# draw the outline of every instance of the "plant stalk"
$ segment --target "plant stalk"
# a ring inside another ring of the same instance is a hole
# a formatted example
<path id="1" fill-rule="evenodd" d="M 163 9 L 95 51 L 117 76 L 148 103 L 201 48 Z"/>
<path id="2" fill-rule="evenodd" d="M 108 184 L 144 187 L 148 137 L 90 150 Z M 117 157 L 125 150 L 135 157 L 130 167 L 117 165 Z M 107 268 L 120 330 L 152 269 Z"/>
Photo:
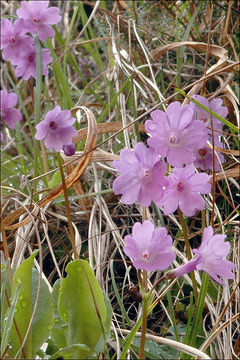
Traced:
<path id="1" fill-rule="evenodd" d="M 142 297 L 142 319 L 141 336 L 139 354 L 138 358 L 141 360 L 145 359 L 144 354 L 145 342 L 146 338 L 147 324 L 147 312 L 148 298 L 148 294 L 144 293 Z"/>
<path id="2" fill-rule="evenodd" d="M 180 218 L 180 222 L 182 227 L 183 234 L 186 246 L 187 255 L 189 262 L 192 258 L 191 249 L 188 237 L 188 234 L 187 227 L 184 220 L 183 214 L 180 208 L 178 206 L 178 213 Z M 197 285 L 194 272 L 190 272 L 192 273 L 190 275 L 192 280 L 193 286 L 194 295 L 195 299 L 195 302 L 197 302 L 198 296 L 197 289 Z"/>

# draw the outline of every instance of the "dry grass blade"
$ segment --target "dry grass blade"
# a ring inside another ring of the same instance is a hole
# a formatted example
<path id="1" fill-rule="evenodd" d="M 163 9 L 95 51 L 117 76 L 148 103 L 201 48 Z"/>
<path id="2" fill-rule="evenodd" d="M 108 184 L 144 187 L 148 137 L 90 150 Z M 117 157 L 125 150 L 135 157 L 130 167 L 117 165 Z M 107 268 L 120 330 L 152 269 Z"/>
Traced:
<path id="1" fill-rule="evenodd" d="M 235 178 L 239 178 L 240 176 L 240 166 L 238 165 L 236 166 L 231 169 L 229 169 L 223 172 L 216 173 L 215 176 L 215 180 L 218 181 L 222 180 L 226 178 L 231 178 L 231 177 Z"/>
<path id="2" fill-rule="evenodd" d="M 182 46 L 192 47 L 193 49 L 198 50 L 207 51 L 208 49 L 208 44 L 200 42 L 186 41 L 182 41 L 184 42 L 177 42 L 171 43 L 155 49 L 151 52 L 152 58 L 157 59 L 167 52 L 167 51 L 174 50 Z M 215 71 L 219 68 L 224 66 L 227 62 L 228 56 L 228 51 L 222 47 L 216 45 L 212 45 L 210 51 L 210 55 L 215 57 L 219 59 L 219 62 L 212 67 L 211 70 L 209 69 L 207 73 L 208 74 L 213 71 Z"/>
<path id="3" fill-rule="evenodd" d="M 103 134 L 112 132 L 114 133 L 122 129 L 123 128 L 122 123 L 123 122 L 109 122 L 107 123 L 103 123 L 97 124 L 97 129 L 98 135 L 102 135 Z M 73 142 L 76 143 L 80 141 L 85 139 L 88 130 L 86 129 L 88 128 L 84 128 L 78 131 L 78 135 L 74 138 L 73 137 Z M 145 132 L 145 129 L 144 124 L 137 124 L 138 128 L 140 132 Z M 129 131 L 131 131 L 131 127 L 128 127 Z"/>

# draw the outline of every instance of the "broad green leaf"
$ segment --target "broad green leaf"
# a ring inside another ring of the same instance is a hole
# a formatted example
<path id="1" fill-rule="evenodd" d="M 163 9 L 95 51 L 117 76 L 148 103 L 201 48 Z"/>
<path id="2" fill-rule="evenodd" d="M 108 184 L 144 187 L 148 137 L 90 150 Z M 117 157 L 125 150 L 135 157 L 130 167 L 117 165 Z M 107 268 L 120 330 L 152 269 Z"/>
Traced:
<path id="1" fill-rule="evenodd" d="M 32 313 L 32 273 L 33 261 L 39 251 L 35 251 L 32 255 L 23 262 L 16 270 L 14 274 L 13 281 L 13 297 L 15 294 L 19 283 L 21 283 L 21 289 L 15 311 L 15 318 L 20 335 L 22 340 L 24 339 L 31 319 Z M 11 352 L 15 354 L 17 353 L 21 345 L 18 338 L 16 331 L 15 326 L 12 326 L 10 336 Z M 30 359 L 32 358 L 32 331 L 30 328 L 29 334 L 25 343 L 24 350 L 27 358 Z M 20 357 L 23 357 L 22 353 Z"/>
<path id="2" fill-rule="evenodd" d="M 74 358 L 79 358 L 84 359 L 92 353 L 99 340 L 104 333 L 104 325 L 107 317 L 107 313 L 102 292 L 100 287 L 92 270 L 87 261 L 83 260 L 75 260 L 67 265 L 66 270 L 68 276 L 62 280 L 59 295 L 58 310 L 63 320 L 68 323 L 67 345 L 78 344 L 84 344 L 88 346 L 90 350 L 90 353 L 86 354 L 86 352 L 80 349 L 74 353 Z"/>
<path id="3" fill-rule="evenodd" d="M 60 316 L 58 310 L 58 303 L 59 293 L 61 282 L 59 278 L 54 284 L 53 289 L 52 296 L 53 294 L 54 310 L 54 323 L 53 328 L 51 334 L 51 338 L 56 345 L 60 348 L 65 348 L 67 345 L 66 341 L 67 329 L 68 328 L 67 323 L 64 322 Z"/>
<path id="4" fill-rule="evenodd" d="M 53 325 L 53 317 L 54 313 L 53 308 L 53 300 L 52 295 L 45 281 L 42 278 L 41 282 L 40 293 L 39 295 L 37 308 L 34 317 L 32 327 L 32 355 L 34 356 L 49 336 L 51 332 Z M 34 306 L 36 299 L 39 277 L 39 272 L 35 269 L 33 269 L 32 276 L 32 306 Z"/>
<path id="5" fill-rule="evenodd" d="M 66 359 L 71 359 L 76 358 L 72 355 L 78 351 L 81 351 L 83 354 L 84 352 L 86 357 L 89 352 L 89 348 L 86 345 L 82 344 L 74 344 L 61 349 L 48 358 L 52 360 L 55 359 L 63 358 Z"/>

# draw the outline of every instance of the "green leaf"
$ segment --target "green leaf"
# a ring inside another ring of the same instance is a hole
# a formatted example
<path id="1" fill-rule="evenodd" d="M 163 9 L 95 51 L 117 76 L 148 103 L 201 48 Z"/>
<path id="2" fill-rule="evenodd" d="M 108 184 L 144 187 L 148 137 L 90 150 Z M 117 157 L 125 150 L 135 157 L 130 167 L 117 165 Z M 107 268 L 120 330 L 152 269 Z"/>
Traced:
<path id="1" fill-rule="evenodd" d="M 52 295 L 44 279 L 42 279 L 41 284 L 40 293 L 39 295 L 37 308 L 34 317 L 32 327 L 32 353 L 33 357 L 37 352 L 50 335 L 53 325 L 54 318 L 53 317 L 54 313 L 53 308 L 54 307 Z M 39 277 L 39 272 L 35 269 L 33 269 L 32 278 L 32 306 L 34 306 L 36 299 Z"/>
<path id="2" fill-rule="evenodd" d="M 165 359 L 177 359 L 178 357 L 178 351 L 175 349 L 165 345 L 160 345 L 153 341 L 146 339 L 145 346 L 145 350 L 144 352 L 147 359 L 158 359 L 156 360 Z M 140 344 L 140 338 L 134 338 L 132 346 L 134 350 L 138 351 Z"/>
<path id="3" fill-rule="evenodd" d="M 89 349 L 86 345 L 82 344 L 74 344 L 61 349 L 60 349 L 50 357 L 47 359 L 52 359 L 50 360 L 57 359 L 62 357 L 65 359 L 71 359 L 76 358 L 72 355 L 78 351 L 80 351 L 86 355 L 89 353 Z"/>
<path id="4" fill-rule="evenodd" d="M 106 319 L 104 326 L 104 333 L 100 338 L 94 350 L 94 354 L 91 355 L 91 358 L 98 358 L 98 354 L 104 350 L 104 346 L 107 339 L 108 340 L 110 337 L 110 327 L 112 319 L 112 314 L 113 312 L 110 300 L 104 292 L 102 292 L 103 294 L 105 304 L 107 312 Z"/>
<path id="5" fill-rule="evenodd" d="M 84 344 L 88 346 L 91 352 L 87 354 L 81 348 L 75 351 L 73 358 L 79 358 L 84 359 L 92 353 L 99 340 L 104 333 L 104 326 L 107 315 L 106 307 L 101 289 L 91 268 L 87 261 L 83 260 L 75 260 L 67 265 L 66 270 L 68 274 L 67 278 L 62 279 L 59 295 L 58 310 L 63 320 L 68 323 L 67 345 L 78 344 Z"/>
<path id="6" fill-rule="evenodd" d="M 10 261 L 8 260 L 6 267 L 4 266 L 0 266 L 2 267 L 1 272 L 1 294 L 0 299 L 1 319 L 1 329 L 5 328 L 4 327 L 4 320 L 9 308 L 6 297 L 6 293 L 8 297 L 8 299 L 11 299 L 12 295 L 11 285 L 10 282 L 9 271 Z"/>
<path id="7" fill-rule="evenodd" d="M 53 294 L 54 310 L 54 323 L 51 335 L 51 338 L 58 347 L 59 348 L 65 348 L 67 345 L 66 339 L 67 331 L 67 325 L 62 319 L 59 314 L 58 309 L 58 303 L 59 293 L 61 282 L 59 278 L 54 284 L 53 289 L 52 296 Z"/>
<path id="8" fill-rule="evenodd" d="M 16 270 L 14 274 L 13 281 L 13 297 L 17 290 L 18 284 L 21 283 L 21 289 L 15 311 L 15 318 L 20 335 L 22 340 L 24 340 L 31 318 L 32 314 L 32 273 L 33 261 L 39 251 L 35 251 L 32 255 L 23 262 Z M 21 345 L 18 338 L 15 327 L 13 325 L 10 334 L 11 353 L 17 353 Z M 24 350 L 27 358 L 30 359 L 32 358 L 32 330 L 30 329 L 27 339 L 25 343 Z M 23 357 L 22 353 L 20 357 Z"/>
<path id="9" fill-rule="evenodd" d="M 61 175 L 59 170 L 55 172 L 48 184 L 49 187 L 52 188 L 53 188 L 59 185 L 62 181 Z"/>
<path id="10" fill-rule="evenodd" d="M 15 294 L 12 300 L 11 305 L 9 309 L 9 311 L 5 321 L 4 322 L 2 329 L 1 349 L 1 356 L 2 356 L 5 350 L 8 343 L 9 336 L 11 328 L 13 324 L 13 319 L 15 311 L 15 310 L 19 296 L 21 285 L 21 283 L 19 283 L 15 292 Z"/>

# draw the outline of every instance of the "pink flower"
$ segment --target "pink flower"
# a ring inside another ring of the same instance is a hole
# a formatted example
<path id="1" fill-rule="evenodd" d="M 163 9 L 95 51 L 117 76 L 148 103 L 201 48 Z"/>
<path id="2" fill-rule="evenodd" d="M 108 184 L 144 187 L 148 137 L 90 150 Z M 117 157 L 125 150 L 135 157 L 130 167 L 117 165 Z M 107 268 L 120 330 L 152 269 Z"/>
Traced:
<path id="1" fill-rule="evenodd" d="M 16 77 L 23 77 L 23 79 L 28 80 L 32 75 L 35 79 L 36 77 L 36 51 L 34 45 L 29 45 L 25 51 L 20 54 L 19 58 L 12 62 L 15 65 L 17 65 L 15 72 Z M 48 70 L 46 65 L 50 63 L 52 60 L 52 58 L 50 54 L 50 50 L 44 49 L 42 49 L 42 75 L 46 75 L 48 74 Z"/>
<path id="2" fill-rule="evenodd" d="M 10 20 L 6 19 L 2 19 L 0 23 L 1 23 L 1 49 L 3 49 L 2 56 L 4 60 L 10 60 L 15 61 L 19 58 L 20 54 L 26 50 L 29 44 L 33 44 L 33 39 L 30 37 L 24 34 L 28 31 L 24 27 L 24 22 L 21 18 L 17 20 L 12 24 Z"/>
<path id="3" fill-rule="evenodd" d="M 1 120 L 3 120 L 7 125 L 10 129 L 14 129 L 16 125 L 16 123 L 22 119 L 22 115 L 21 115 L 20 111 L 14 108 L 16 106 L 17 102 L 17 95 L 13 92 L 9 93 L 5 90 L 1 90 L 0 93 L 0 110 Z"/>
<path id="4" fill-rule="evenodd" d="M 222 106 L 223 101 L 221 98 L 217 98 L 210 101 L 210 102 L 205 98 L 200 95 L 193 95 L 192 98 L 219 115 L 224 118 L 228 115 L 228 111 L 227 107 Z M 193 109 L 195 113 L 195 119 L 200 120 L 204 123 L 206 127 L 210 128 L 210 129 L 208 129 L 209 134 L 211 134 L 211 116 L 206 110 L 204 110 L 192 102 L 191 101 L 190 105 Z M 222 122 L 218 119 L 213 116 L 212 115 L 213 129 L 221 131 L 222 129 Z"/>
<path id="5" fill-rule="evenodd" d="M 213 170 L 213 150 L 205 146 L 205 147 L 196 151 L 195 152 L 196 160 L 195 158 L 194 164 L 196 168 L 199 168 L 203 170 Z M 219 159 L 222 164 L 224 161 L 224 156 L 219 152 L 217 152 L 218 156 L 214 154 L 215 160 L 215 171 L 219 171 L 221 169 L 219 161 Z M 217 136 L 215 136 L 214 139 L 214 143 L 215 147 L 217 147 L 222 148 L 223 146 L 221 142 L 219 141 Z"/>
<path id="6" fill-rule="evenodd" d="M 71 112 L 68 110 L 63 110 L 62 112 L 60 106 L 56 106 L 55 108 L 47 113 L 44 120 L 39 123 L 36 127 L 37 133 L 36 131 L 35 138 L 38 140 L 44 140 L 44 143 L 47 149 L 53 149 L 58 152 L 62 149 L 64 145 L 72 143 L 72 138 L 77 136 L 77 130 L 72 126 L 76 120 L 71 116 Z"/>
<path id="7" fill-rule="evenodd" d="M 206 145 L 207 139 L 207 131 L 204 125 L 201 121 L 193 121 L 194 111 L 190 105 L 181 106 L 180 102 L 172 102 L 167 108 L 166 113 L 160 110 L 156 110 L 151 113 L 152 120 L 147 120 L 145 124 L 146 131 L 150 133 L 151 137 L 147 141 L 149 146 L 154 148 L 160 155 L 167 158 L 168 163 L 179 168 L 184 164 L 191 164 L 195 159 L 194 151 L 199 149 Z"/>
<path id="8" fill-rule="evenodd" d="M 126 204 L 132 204 L 138 200 L 142 206 L 149 206 L 152 201 L 159 203 L 163 193 L 163 188 L 166 184 L 166 181 L 164 177 L 167 167 L 165 163 L 159 159 L 159 155 L 152 149 L 147 149 L 143 143 L 137 143 L 134 149 L 123 149 L 120 153 L 121 159 L 113 162 L 113 164 L 118 171 L 122 174 L 113 181 L 113 190 L 115 194 L 122 194 L 121 201 Z"/>
<path id="9" fill-rule="evenodd" d="M 236 268 L 235 264 L 225 259 L 230 251 L 230 242 L 224 242 L 226 235 L 214 235 L 212 227 L 208 225 L 208 227 L 204 229 L 202 243 L 198 249 L 193 249 L 193 251 L 197 256 L 185 264 L 181 266 L 170 272 L 170 276 L 177 277 L 181 276 L 194 270 L 201 270 L 209 274 L 215 281 L 224 286 L 227 285 L 219 278 L 222 277 L 228 279 L 234 279 L 234 274 L 231 272 Z"/>
<path id="10" fill-rule="evenodd" d="M 170 176 L 168 176 L 168 184 L 165 190 L 160 204 L 163 208 L 165 215 L 171 214 L 179 207 L 186 216 L 193 216 L 196 209 L 201 210 L 205 209 L 205 202 L 200 193 L 204 194 L 208 194 L 211 190 L 211 184 L 209 183 L 210 177 L 205 173 L 195 173 L 195 168 L 191 165 L 181 168 L 176 168 Z"/>
<path id="11" fill-rule="evenodd" d="M 126 255 L 133 259 L 133 265 L 138 269 L 150 271 L 159 270 L 163 270 L 169 267 L 171 263 L 176 257 L 175 253 L 170 249 L 172 245 L 172 240 L 171 236 L 167 234 L 167 230 L 163 227 L 159 227 L 155 229 L 153 224 L 150 221 L 146 220 L 142 224 L 138 222 L 133 225 L 132 235 L 127 235 L 124 239 L 126 244 L 123 249 Z"/>
<path id="12" fill-rule="evenodd" d="M 24 19 L 24 25 L 27 30 L 33 34 L 36 32 L 40 40 L 44 41 L 50 37 L 54 37 L 55 33 L 53 29 L 50 25 L 56 24 L 61 21 L 61 17 L 59 14 L 60 9 L 56 7 L 52 7 L 48 8 L 49 1 L 30 1 L 32 2 L 21 1 L 21 7 L 17 11 L 18 17 Z"/>

